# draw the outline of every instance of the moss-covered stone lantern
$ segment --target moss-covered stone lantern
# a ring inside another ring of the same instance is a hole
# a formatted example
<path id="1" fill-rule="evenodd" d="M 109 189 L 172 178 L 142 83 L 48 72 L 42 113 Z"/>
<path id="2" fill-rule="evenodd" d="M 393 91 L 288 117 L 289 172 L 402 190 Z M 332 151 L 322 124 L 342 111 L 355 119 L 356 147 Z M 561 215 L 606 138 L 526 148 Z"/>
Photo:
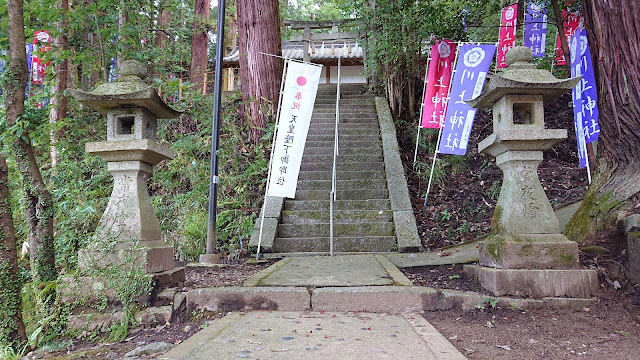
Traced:
<path id="1" fill-rule="evenodd" d="M 79 252 L 79 267 L 104 266 L 116 263 L 123 264 L 133 256 L 135 264 L 144 264 L 145 272 L 156 273 L 173 268 L 174 250 L 162 241 L 159 222 L 152 207 L 147 188 L 147 179 L 153 174 L 153 166 L 166 159 L 171 159 L 175 156 L 172 151 L 156 141 L 157 118 L 177 118 L 181 113 L 170 108 L 158 95 L 155 89 L 142 81 L 147 75 L 146 67 L 136 60 L 124 61 L 120 69 L 121 78 L 116 82 L 103 84 L 88 92 L 72 90 L 73 94 L 80 102 L 107 117 L 107 141 L 87 143 L 85 148 L 88 153 L 94 154 L 107 161 L 109 171 L 114 175 L 114 185 L 110 199 L 96 231 L 94 244 Z M 111 244 L 106 250 L 104 242 Z"/>
<path id="2" fill-rule="evenodd" d="M 567 129 L 545 129 L 543 104 L 545 100 L 553 99 L 569 91 L 576 85 L 580 78 L 558 79 L 546 70 L 538 69 L 531 62 L 533 58 L 530 48 L 520 46 L 512 49 L 506 55 L 508 67 L 502 75 L 493 77 L 483 92 L 475 99 L 466 102 L 475 108 L 493 108 L 493 133 L 478 144 L 479 151 L 496 157 L 496 163 L 503 171 L 503 182 L 492 220 L 492 233 L 480 243 L 480 266 L 466 266 L 466 270 L 476 274 L 482 285 L 496 295 L 512 295 L 542 297 L 590 297 L 597 288 L 597 274 L 593 271 L 580 270 L 577 243 L 570 240 L 560 233 L 558 220 L 539 180 L 537 168 L 543 157 L 543 152 L 567 138 Z"/>

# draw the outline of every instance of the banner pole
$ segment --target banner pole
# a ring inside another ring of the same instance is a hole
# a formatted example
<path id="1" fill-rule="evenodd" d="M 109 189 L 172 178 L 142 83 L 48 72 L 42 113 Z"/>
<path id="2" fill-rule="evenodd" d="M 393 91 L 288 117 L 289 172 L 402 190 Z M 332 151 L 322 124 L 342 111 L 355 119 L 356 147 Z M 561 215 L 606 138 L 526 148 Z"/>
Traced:
<path id="1" fill-rule="evenodd" d="M 257 250 L 256 253 L 256 260 L 259 259 L 260 250 L 263 230 L 266 207 L 266 203 L 267 199 L 270 182 L 270 178 L 273 161 L 273 150 L 270 155 L 265 193 L 261 214 L 261 219 Z M 288 60 L 285 56 L 284 60 L 281 82 L 281 87 L 279 95 L 278 106 L 276 117 L 276 123 L 274 128 L 274 132 L 271 145 L 272 149 L 275 144 L 277 131 L 279 124 L 280 119 L 279 118 L 280 111 L 282 104 L 282 99 L 284 88 L 284 82 L 286 71 L 288 67 Z"/>
<path id="2" fill-rule="evenodd" d="M 421 122 L 422 122 L 423 113 L 425 104 L 424 99 L 426 91 L 426 87 L 428 82 L 428 73 L 431 60 L 431 53 L 427 61 L 427 65 L 425 69 L 425 79 L 423 83 L 423 91 L 421 99 L 422 99 L 420 109 L 418 121 L 416 143 L 414 154 L 413 163 L 413 169 L 415 170 L 417 159 L 418 147 L 420 135 L 420 131 L 422 128 Z"/>
<path id="3" fill-rule="evenodd" d="M 590 166 L 588 154 L 586 144 L 586 139 L 584 134 L 584 132 L 582 136 L 583 138 L 583 148 L 586 160 L 585 163 L 586 163 L 586 167 L 588 178 L 588 184 L 590 185 L 592 180 Z"/>
<path id="4" fill-rule="evenodd" d="M 444 122 L 440 124 L 440 126 L 436 146 L 432 163 L 428 185 L 423 206 L 427 207 L 426 206 L 428 197 L 432 183 L 433 175 L 437 156 L 439 147 L 441 141 L 442 129 L 446 123 L 446 118 Z M 449 98 L 453 82 L 454 76 L 456 72 L 457 61 L 460 53 L 460 47 L 465 43 L 459 43 L 456 47 L 456 53 L 452 67 L 453 67 L 450 78 L 448 92 L 447 92 Z M 451 99 L 448 98 L 446 107 L 444 111 L 445 117 Z"/>

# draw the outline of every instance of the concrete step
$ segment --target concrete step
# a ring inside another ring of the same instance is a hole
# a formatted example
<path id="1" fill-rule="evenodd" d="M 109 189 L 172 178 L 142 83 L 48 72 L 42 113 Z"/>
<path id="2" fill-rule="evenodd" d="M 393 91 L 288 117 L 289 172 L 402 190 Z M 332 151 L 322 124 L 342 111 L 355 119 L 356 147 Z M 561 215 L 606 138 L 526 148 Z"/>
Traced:
<path id="1" fill-rule="evenodd" d="M 379 147 L 364 147 L 360 148 L 354 147 L 344 148 L 339 150 L 339 155 L 368 155 L 373 154 L 378 155 L 382 155 L 382 149 Z M 333 146 L 317 147 L 309 147 L 305 146 L 304 153 L 306 155 L 333 155 L 334 151 Z"/>
<path id="2" fill-rule="evenodd" d="M 349 190 L 347 189 L 386 189 L 387 185 L 386 179 L 359 179 L 355 180 L 337 180 L 337 189 Z M 303 180 L 298 182 L 297 190 L 325 190 L 330 191 L 332 182 L 331 180 Z"/>
<path id="3" fill-rule="evenodd" d="M 384 162 L 342 162 L 339 158 L 338 162 L 337 167 L 340 171 L 365 171 L 371 169 L 384 169 Z M 331 160 L 327 162 L 307 163 L 301 164 L 301 172 L 308 171 L 332 171 L 333 164 Z M 376 151 L 382 156 L 380 150 Z"/>
<path id="4" fill-rule="evenodd" d="M 378 124 L 378 118 L 374 116 L 363 117 L 359 116 L 358 117 L 352 116 L 348 117 L 340 116 L 340 124 Z M 333 126 L 336 122 L 335 116 L 328 116 L 324 117 L 311 117 L 311 124 L 324 124 L 324 126 Z"/>
<path id="5" fill-rule="evenodd" d="M 394 251 L 397 246 L 395 236 L 336 237 L 334 236 L 334 251 L 339 252 L 360 252 L 366 249 L 366 252 L 389 252 Z M 274 250 L 277 252 L 328 252 L 330 240 L 328 236 L 324 237 L 302 238 L 276 238 L 274 241 Z"/>
<path id="6" fill-rule="evenodd" d="M 379 134 L 345 134 L 342 132 L 340 132 L 338 138 L 340 142 L 347 141 L 345 142 L 352 141 L 375 142 L 380 142 L 381 140 Z M 323 134 L 308 134 L 307 141 L 328 141 L 333 142 L 336 136 L 332 133 L 325 133 Z"/>
<path id="7" fill-rule="evenodd" d="M 350 100 L 340 100 L 340 111 L 368 111 L 374 113 L 376 109 L 374 101 L 371 99 L 354 99 Z M 314 112 L 319 110 L 328 111 L 335 111 L 336 105 L 335 100 L 331 101 L 316 100 L 314 107 Z"/>
<path id="8" fill-rule="evenodd" d="M 335 203 L 335 210 L 339 211 L 342 210 L 390 210 L 390 201 L 387 199 L 352 200 L 342 200 L 338 199 Z M 286 199 L 284 206 L 284 210 L 290 211 L 307 210 L 324 210 L 328 211 L 330 207 L 328 196 L 326 199 L 314 201 L 307 201 L 291 199 Z"/>
<path id="9" fill-rule="evenodd" d="M 391 222 L 368 222 L 370 223 L 348 224 L 338 223 L 334 225 L 334 237 L 350 237 L 373 236 L 395 236 L 395 225 Z M 277 237 L 284 238 L 326 237 L 329 238 L 330 225 L 327 223 L 323 224 L 278 224 Z M 294 252 L 295 250 L 288 249 L 286 252 Z"/>
<path id="10" fill-rule="evenodd" d="M 376 127 L 367 127 L 363 128 L 345 128 L 339 129 L 339 135 L 349 135 L 353 136 L 366 135 L 379 135 L 379 129 Z M 308 132 L 308 136 L 329 135 L 334 137 L 335 130 L 333 127 L 321 127 L 317 128 L 310 128 Z"/>
<path id="11" fill-rule="evenodd" d="M 345 106 L 350 105 L 366 104 L 375 105 L 375 101 L 373 97 L 369 95 L 357 95 L 351 94 L 341 96 L 340 100 L 340 104 Z M 335 104 L 336 102 L 336 94 L 329 95 L 323 94 L 321 95 L 317 95 L 315 100 L 315 104 L 318 105 L 319 103 L 324 104 L 329 102 Z"/>
<path id="12" fill-rule="evenodd" d="M 388 199 L 388 193 L 387 189 L 346 189 L 344 190 L 338 189 L 336 196 L 341 200 L 357 200 L 380 199 Z M 300 200 L 322 200 L 329 199 L 329 192 L 324 190 L 297 190 L 295 199 Z"/>
<path id="13" fill-rule="evenodd" d="M 347 109 L 341 109 L 340 114 L 340 118 L 346 117 L 363 116 L 367 117 L 376 116 L 375 109 L 358 109 L 351 108 Z M 328 115 L 335 116 L 335 107 L 328 107 L 326 108 L 314 108 L 312 116 L 323 115 Z"/>
<path id="14" fill-rule="evenodd" d="M 374 130 L 378 131 L 379 127 L 378 123 L 346 123 L 342 122 L 338 124 L 338 131 L 341 132 L 345 130 L 352 129 Z M 311 123 L 308 131 L 323 129 L 331 130 L 332 134 L 335 130 L 335 122 L 328 126 L 326 123 Z"/>
<path id="15" fill-rule="evenodd" d="M 339 210 L 334 212 L 334 221 L 337 223 L 357 223 L 380 222 L 393 222 L 393 213 L 389 210 Z M 330 211 L 324 210 L 310 210 L 294 211 L 288 210 L 281 213 L 281 222 L 284 224 L 318 224 L 330 222 Z"/>
<path id="16" fill-rule="evenodd" d="M 353 140 L 346 140 L 339 136 L 338 140 L 339 142 L 339 148 L 340 150 L 348 148 L 361 147 L 381 147 L 382 144 L 380 140 L 370 141 L 368 140 L 364 141 L 359 139 Z M 334 138 L 330 138 L 329 140 L 324 140 L 320 141 L 307 139 L 305 147 L 334 147 Z"/>
<path id="17" fill-rule="evenodd" d="M 383 157 L 381 153 L 377 154 L 368 154 L 346 155 L 342 153 L 341 149 L 338 158 L 338 164 L 343 164 L 363 162 L 383 162 Z M 310 155 L 304 154 L 302 160 L 302 164 L 309 163 L 326 163 L 333 164 L 333 155 Z"/>
<path id="18" fill-rule="evenodd" d="M 373 123 L 377 124 L 378 122 L 377 116 L 370 114 L 341 114 L 339 121 L 341 123 Z M 312 115 L 310 123 L 335 123 L 335 114 L 331 113 L 319 113 Z"/>
<path id="19" fill-rule="evenodd" d="M 367 179 L 386 179 L 386 174 L 383 169 L 377 169 L 369 171 L 343 171 L 340 169 L 338 169 L 337 174 L 337 180 L 344 180 Z M 332 180 L 332 173 L 329 171 L 304 171 L 299 174 L 299 180 Z"/>

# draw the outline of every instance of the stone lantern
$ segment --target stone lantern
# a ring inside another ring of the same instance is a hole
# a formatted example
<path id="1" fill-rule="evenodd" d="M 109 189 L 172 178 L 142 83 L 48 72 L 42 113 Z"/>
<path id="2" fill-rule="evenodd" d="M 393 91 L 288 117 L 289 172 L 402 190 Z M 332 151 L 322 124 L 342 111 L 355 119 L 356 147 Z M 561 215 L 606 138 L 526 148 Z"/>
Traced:
<path id="1" fill-rule="evenodd" d="M 478 144 L 479 151 L 496 157 L 496 163 L 503 171 L 503 182 L 492 220 L 492 233 L 480 243 L 479 266 L 466 266 L 466 270 L 476 275 L 483 286 L 498 296 L 507 295 L 542 297 L 591 297 L 598 287 L 597 274 L 591 270 L 580 270 L 577 243 L 568 239 L 560 233 L 558 220 L 539 180 L 537 168 L 543 157 L 543 152 L 567 138 L 567 129 L 545 129 L 543 103 L 570 91 L 581 78 L 557 79 L 548 71 L 536 68 L 531 62 L 533 58 L 530 48 L 519 46 L 509 51 L 506 56 L 508 67 L 502 76 L 494 76 L 485 89 L 477 98 L 466 102 L 475 108 L 493 108 L 493 133 Z"/>
<path id="2" fill-rule="evenodd" d="M 159 222 L 152 207 L 147 187 L 147 179 L 153 174 L 153 166 L 166 159 L 171 159 L 175 156 L 172 151 L 156 142 L 157 118 L 176 118 L 181 114 L 167 106 L 159 96 L 154 88 L 146 84 L 143 80 L 147 75 L 147 68 L 141 63 L 134 60 L 124 61 L 120 69 L 121 78 L 117 82 L 103 84 L 88 92 L 72 90 L 73 94 L 80 102 L 107 117 L 107 141 L 87 143 L 85 150 L 107 161 L 109 171 L 114 175 L 114 185 L 110 199 L 95 234 L 95 243 L 79 252 L 79 265 L 81 269 L 94 266 L 103 267 L 112 264 L 128 265 L 127 259 L 133 259 L 134 265 L 144 264 L 145 271 L 149 273 L 162 272 L 173 268 L 174 249 L 162 241 Z M 104 242 L 112 244 L 105 248 Z M 99 247 L 96 243 L 103 243 Z"/>

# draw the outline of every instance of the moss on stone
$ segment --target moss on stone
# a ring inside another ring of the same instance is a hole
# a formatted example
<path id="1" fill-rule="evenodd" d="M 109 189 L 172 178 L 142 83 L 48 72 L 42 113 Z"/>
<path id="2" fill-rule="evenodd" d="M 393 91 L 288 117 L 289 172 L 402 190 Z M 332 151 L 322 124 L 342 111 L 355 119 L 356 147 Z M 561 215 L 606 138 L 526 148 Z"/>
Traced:
<path id="1" fill-rule="evenodd" d="M 604 254 L 609 252 L 609 250 L 603 247 L 594 245 L 590 245 L 592 246 L 586 246 L 578 248 L 582 251 L 582 252 L 590 254 Z"/>
<path id="2" fill-rule="evenodd" d="M 491 225 L 491 232 L 495 234 L 504 233 L 504 229 L 502 225 L 502 219 L 501 221 L 503 211 L 502 207 L 500 205 L 496 205 L 494 212 L 492 216 Z"/>
<path id="3" fill-rule="evenodd" d="M 498 261 L 501 261 L 503 258 L 503 246 L 506 239 L 502 236 L 496 236 L 495 234 L 491 234 L 484 240 L 485 244 L 485 253 L 489 256 Z"/>

